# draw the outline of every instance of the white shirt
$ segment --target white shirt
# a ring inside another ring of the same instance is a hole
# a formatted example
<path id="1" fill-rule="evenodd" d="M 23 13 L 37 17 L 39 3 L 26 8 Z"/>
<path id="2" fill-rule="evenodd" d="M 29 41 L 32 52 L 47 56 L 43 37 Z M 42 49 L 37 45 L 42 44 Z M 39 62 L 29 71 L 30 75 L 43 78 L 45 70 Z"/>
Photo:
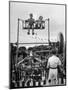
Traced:
<path id="1" fill-rule="evenodd" d="M 33 54 L 31 50 L 30 52 L 30 56 L 33 56 Z"/>
<path id="2" fill-rule="evenodd" d="M 47 69 L 49 67 L 53 68 L 57 68 L 58 65 L 61 65 L 61 61 L 60 60 L 57 56 L 54 55 L 52 56 L 48 59 Z"/>

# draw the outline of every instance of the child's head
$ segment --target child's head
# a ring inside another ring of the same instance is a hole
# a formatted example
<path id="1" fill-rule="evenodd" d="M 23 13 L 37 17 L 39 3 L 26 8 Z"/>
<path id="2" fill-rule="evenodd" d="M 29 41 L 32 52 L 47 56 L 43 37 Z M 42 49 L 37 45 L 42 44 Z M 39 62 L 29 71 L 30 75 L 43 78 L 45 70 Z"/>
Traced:
<path id="1" fill-rule="evenodd" d="M 43 16 L 39 16 L 39 20 L 43 20 Z"/>
<path id="2" fill-rule="evenodd" d="M 32 13 L 29 14 L 30 16 L 31 19 L 33 16 L 33 14 Z"/>

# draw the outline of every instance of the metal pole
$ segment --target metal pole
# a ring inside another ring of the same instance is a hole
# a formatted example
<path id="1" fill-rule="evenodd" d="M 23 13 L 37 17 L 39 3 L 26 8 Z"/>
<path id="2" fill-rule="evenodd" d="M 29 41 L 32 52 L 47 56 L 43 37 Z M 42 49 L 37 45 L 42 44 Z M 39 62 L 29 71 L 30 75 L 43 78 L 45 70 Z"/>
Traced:
<path id="1" fill-rule="evenodd" d="M 17 33 L 17 46 L 16 57 L 16 63 L 17 65 L 18 55 L 18 50 L 19 38 L 19 19 L 18 17 L 18 22 Z"/>
<path id="2" fill-rule="evenodd" d="M 50 19 L 48 17 L 48 41 L 50 44 L 50 29 L 49 22 L 50 24 Z"/>
<path id="3" fill-rule="evenodd" d="M 48 17 L 48 37 L 49 47 L 50 45 L 50 29 L 49 22 L 50 24 L 50 19 Z M 49 48 L 49 56 L 50 54 L 50 46 Z"/>

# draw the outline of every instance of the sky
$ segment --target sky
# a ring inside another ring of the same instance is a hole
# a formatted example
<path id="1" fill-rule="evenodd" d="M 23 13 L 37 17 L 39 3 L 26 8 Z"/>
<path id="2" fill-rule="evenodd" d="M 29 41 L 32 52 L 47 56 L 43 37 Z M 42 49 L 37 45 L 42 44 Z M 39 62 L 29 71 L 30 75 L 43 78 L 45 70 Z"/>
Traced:
<path id="1" fill-rule="evenodd" d="M 59 32 L 62 32 L 64 37 L 64 41 L 65 39 L 65 6 L 63 5 L 57 5 L 47 4 L 43 4 L 27 3 L 21 3 L 11 2 L 10 5 L 10 42 L 14 43 L 17 42 L 17 32 L 18 28 L 17 30 L 18 24 L 18 18 L 23 19 L 21 20 L 25 20 L 29 18 L 29 14 L 32 13 L 33 13 L 33 17 L 36 21 L 37 20 L 39 16 L 43 16 L 43 18 L 44 20 L 48 18 L 50 19 L 50 28 L 49 26 L 50 30 L 50 41 L 57 41 Z M 40 31 L 35 30 L 35 35 L 29 34 L 31 35 L 27 35 L 27 30 L 23 30 L 22 27 L 22 23 L 20 20 L 19 25 L 19 43 L 24 43 L 22 42 L 26 43 L 30 43 L 39 42 L 37 43 L 42 42 L 46 42 L 47 44 L 48 40 L 48 28 L 47 24 L 48 26 L 47 21 L 45 25 L 46 25 L 46 26 L 44 30 L 40 30 Z"/>

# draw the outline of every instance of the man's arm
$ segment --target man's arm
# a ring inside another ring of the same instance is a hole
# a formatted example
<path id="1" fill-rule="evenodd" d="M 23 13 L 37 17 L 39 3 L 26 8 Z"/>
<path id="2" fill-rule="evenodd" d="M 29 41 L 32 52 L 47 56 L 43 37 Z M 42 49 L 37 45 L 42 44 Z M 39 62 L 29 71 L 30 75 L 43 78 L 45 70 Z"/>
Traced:
<path id="1" fill-rule="evenodd" d="M 48 69 L 50 65 L 49 60 L 48 58 L 47 67 Z"/>
<path id="2" fill-rule="evenodd" d="M 61 66 L 61 61 L 58 57 L 58 65 Z"/>

